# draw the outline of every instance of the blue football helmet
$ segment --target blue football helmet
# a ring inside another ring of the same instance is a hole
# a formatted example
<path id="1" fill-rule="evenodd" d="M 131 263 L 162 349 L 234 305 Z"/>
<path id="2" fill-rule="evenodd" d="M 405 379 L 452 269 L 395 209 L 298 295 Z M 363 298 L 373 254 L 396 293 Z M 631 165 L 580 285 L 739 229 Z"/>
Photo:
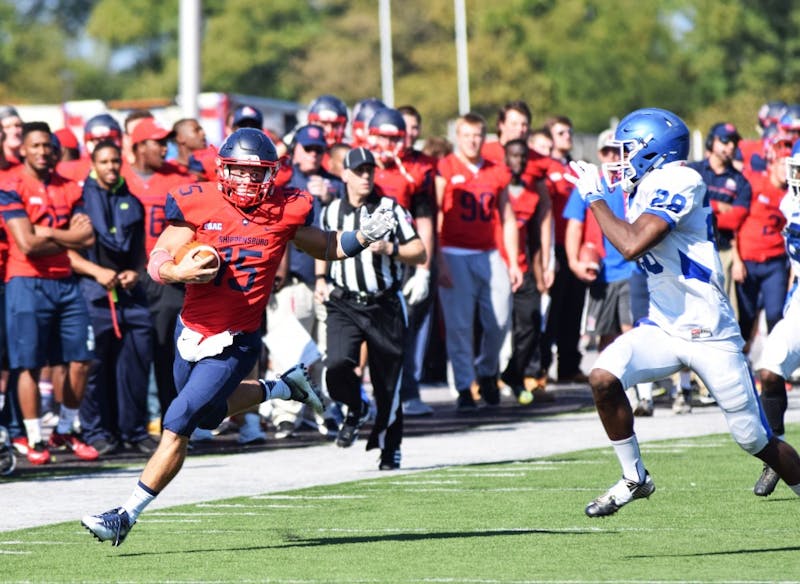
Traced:
<path id="1" fill-rule="evenodd" d="M 620 157 L 618 161 L 602 164 L 603 170 L 608 185 L 612 188 L 620 184 L 625 191 L 630 193 L 647 174 L 667 163 L 686 160 L 688 156 L 690 140 L 689 131 L 686 125 L 676 114 L 660 108 L 646 108 L 633 111 L 620 121 L 615 131 L 614 139 L 607 144 L 620 150 Z"/>
<path id="2" fill-rule="evenodd" d="M 398 158 L 402 155 L 405 144 L 406 126 L 404 117 L 398 110 L 390 108 L 383 108 L 376 111 L 368 123 L 368 140 L 371 151 L 385 162 Z M 380 137 L 387 137 L 392 139 L 385 143 L 381 144 Z"/>
<path id="3" fill-rule="evenodd" d="M 376 98 L 367 98 L 357 102 L 353 109 L 352 135 L 353 139 L 353 147 L 363 146 L 367 144 L 367 134 L 368 124 L 373 115 L 380 109 L 386 108 L 386 105 L 380 100 Z"/>
<path id="4" fill-rule="evenodd" d="M 118 122 L 109 114 L 99 114 L 89 119 L 84 126 L 84 144 L 89 152 L 93 149 L 92 143 L 102 140 L 111 140 L 121 146 L 122 134 L 122 129 Z"/>
<path id="5" fill-rule="evenodd" d="M 348 119 L 348 112 L 345 103 L 337 97 L 329 94 L 325 94 L 318 97 L 310 104 L 307 118 L 309 124 L 314 124 L 322 126 L 325 130 L 325 135 L 326 141 L 329 147 L 343 139 Z"/>
<path id="6" fill-rule="evenodd" d="M 216 160 L 219 175 L 217 188 L 236 206 L 242 208 L 253 207 L 272 194 L 274 183 L 279 167 L 279 157 L 272 141 L 263 131 L 253 128 L 240 128 L 231 134 L 220 147 Z M 240 169 L 232 173 L 231 166 L 244 167 L 249 176 L 243 174 Z"/>

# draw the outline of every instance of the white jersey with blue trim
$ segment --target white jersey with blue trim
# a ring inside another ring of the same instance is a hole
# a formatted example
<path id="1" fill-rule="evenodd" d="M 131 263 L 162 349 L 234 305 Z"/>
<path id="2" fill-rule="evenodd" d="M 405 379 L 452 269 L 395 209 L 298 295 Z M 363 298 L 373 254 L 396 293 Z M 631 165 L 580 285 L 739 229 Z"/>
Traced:
<path id="1" fill-rule="evenodd" d="M 787 221 L 784 231 L 787 252 L 790 259 L 793 272 L 796 276 L 800 276 L 800 202 L 790 192 L 782 198 L 779 209 Z"/>
<path id="2" fill-rule="evenodd" d="M 712 210 L 706 193 L 706 186 L 700 174 L 680 162 L 673 162 L 653 171 L 640 182 L 629 201 L 627 219 L 631 224 L 644 213 L 654 214 L 669 223 L 669 233 L 637 260 L 646 275 L 650 299 L 649 320 L 670 334 L 691 340 L 735 340 L 741 348 L 743 342 L 737 321 L 724 289 L 724 278 L 714 235 Z"/>
<path id="3" fill-rule="evenodd" d="M 790 191 L 782 199 L 779 207 L 781 212 L 786 219 L 786 225 L 783 232 L 787 251 L 791 264 L 792 271 L 796 280 L 800 275 L 800 202 Z M 785 313 L 790 303 L 800 304 L 800 293 L 798 293 L 798 284 L 795 280 L 795 285 L 791 287 L 790 297 L 784 308 Z"/>

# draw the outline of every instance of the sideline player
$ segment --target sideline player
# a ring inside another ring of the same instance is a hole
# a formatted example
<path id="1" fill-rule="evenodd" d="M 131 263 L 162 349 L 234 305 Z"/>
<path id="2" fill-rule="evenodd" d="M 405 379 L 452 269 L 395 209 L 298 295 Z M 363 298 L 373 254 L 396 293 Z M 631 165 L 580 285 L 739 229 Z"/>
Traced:
<path id="1" fill-rule="evenodd" d="M 292 399 L 307 403 L 321 414 L 322 404 L 303 364 L 285 371 L 277 381 L 244 381 L 260 354 L 261 336 L 259 329 L 279 262 L 289 241 L 318 259 L 343 259 L 356 255 L 394 228 L 395 221 L 389 213 L 380 210 L 362 217 L 359 229 L 340 233 L 314 228 L 311 195 L 294 189 L 274 189 L 279 159 L 274 143 L 260 130 L 243 127 L 228 137 L 219 150 L 219 181 L 185 185 L 167 199 L 166 216 L 169 223 L 150 255 L 148 272 L 157 283 L 187 283 L 186 297 L 175 333 L 177 348 L 174 371 L 178 393 L 164 416 L 164 429 L 159 447 L 148 461 L 130 498 L 121 506 L 101 514 L 83 516 L 82 523 L 98 540 L 120 545 L 144 508 L 167 486 L 181 468 L 188 449 L 189 437 L 196 427 L 213 429 L 225 418 L 268 399 Z M 174 258 L 180 249 L 194 240 L 214 246 L 222 261 L 218 269 L 211 266 L 215 259 L 212 254 L 197 262 L 189 252 L 177 263 Z"/>
<path id="2" fill-rule="evenodd" d="M 761 382 L 761 403 L 766 417 L 773 432 L 777 437 L 782 438 L 784 433 L 784 417 L 787 407 L 786 381 L 800 365 L 800 297 L 795 286 L 785 308 L 782 320 L 777 322 L 767 338 L 759 364 L 759 375 Z M 787 223 L 783 231 L 787 250 L 795 279 L 800 273 L 800 142 L 796 142 L 792 152 L 792 156 L 786 159 L 787 177 L 789 188 L 788 192 L 781 201 L 780 210 L 786 219 Z M 765 464 L 762 473 L 754 487 L 754 493 L 758 496 L 769 496 L 774 490 L 780 477 L 769 465 Z"/>
<path id="3" fill-rule="evenodd" d="M 730 304 L 724 292 L 721 264 L 714 242 L 712 214 L 701 175 L 684 165 L 689 152 L 689 131 L 683 121 L 674 114 L 656 107 L 633 111 L 620 122 L 615 133 L 615 144 L 620 150 L 620 161 L 602 165 L 610 188 L 620 183 L 625 191 L 631 193 L 626 221 L 616 217 L 604 200 L 597 166 L 582 162 L 571 164 L 577 176 L 573 181 L 590 206 L 604 234 L 627 259 L 636 259 L 647 274 L 650 297 L 649 322 L 624 334 L 600 354 L 589 377 L 598 413 L 624 472 L 621 480 L 586 506 L 585 513 L 590 517 L 609 516 L 634 499 L 649 497 L 656 488 L 643 463 L 633 425 L 633 413 L 623 388 L 668 376 L 684 367 L 690 367 L 704 382 L 725 414 L 733 438 L 744 450 L 766 462 L 800 497 L 800 458 L 793 447 L 775 437 L 763 421 L 750 367 L 742 351 L 743 341 Z"/>

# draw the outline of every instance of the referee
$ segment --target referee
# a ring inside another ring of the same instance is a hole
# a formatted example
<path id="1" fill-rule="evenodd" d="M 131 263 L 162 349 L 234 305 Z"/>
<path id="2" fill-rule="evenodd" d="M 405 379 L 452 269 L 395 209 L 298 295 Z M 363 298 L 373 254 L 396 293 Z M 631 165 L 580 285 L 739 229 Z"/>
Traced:
<path id="1" fill-rule="evenodd" d="M 342 177 L 346 186 L 346 197 L 332 201 L 324 210 L 321 219 L 323 228 L 340 231 L 357 229 L 363 219 L 380 207 L 392 209 L 397 225 L 383 240 L 377 241 L 359 255 L 331 264 L 327 303 L 327 364 L 326 381 L 331 398 L 347 405 L 348 413 L 339 431 L 336 442 L 339 447 L 351 447 L 369 413 L 369 404 L 361 398 L 361 380 L 354 370 L 358 363 L 362 341 L 367 343 L 369 369 L 378 413 L 365 449 L 381 448 L 380 470 L 399 469 L 402 434 L 402 411 L 400 406 L 399 391 L 403 360 L 403 350 L 408 329 L 406 304 L 400 289 L 403 280 L 404 264 L 414 265 L 423 263 L 426 258 L 425 248 L 416 231 L 409 213 L 392 199 L 381 195 L 374 185 L 376 162 L 371 152 L 364 148 L 354 148 L 346 154 Z M 326 278 L 324 262 L 318 262 L 316 274 L 318 279 Z"/>

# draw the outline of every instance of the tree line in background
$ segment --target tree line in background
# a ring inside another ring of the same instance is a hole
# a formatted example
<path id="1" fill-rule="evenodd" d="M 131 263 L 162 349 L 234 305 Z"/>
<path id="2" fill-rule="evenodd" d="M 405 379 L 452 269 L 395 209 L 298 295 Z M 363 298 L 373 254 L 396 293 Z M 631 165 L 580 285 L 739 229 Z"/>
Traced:
<path id="1" fill-rule="evenodd" d="M 800 103 L 800 3 L 782 0 L 467 0 L 471 106 L 493 122 L 498 107 L 512 99 L 526 99 L 534 113 L 534 124 L 553 114 L 570 115 L 578 131 L 595 132 L 607 127 L 609 120 L 638 107 L 657 106 L 676 111 L 690 123 L 705 128 L 720 120 L 735 122 L 744 136 L 753 135 L 758 106 L 771 99 Z M 178 93 L 178 0 L 1 0 L 0 5 L 0 103 L 50 103 L 76 99 L 170 98 Z M 333 93 L 351 105 L 361 98 L 381 95 L 377 0 L 315 0 L 284 2 L 241 0 L 203 0 L 202 91 L 231 92 L 286 99 L 306 104 L 320 93 Z M 396 0 L 392 3 L 395 104 L 414 103 L 424 116 L 426 133 L 446 133 L 446 122 L 458 114 L 453 0 Z"/>

